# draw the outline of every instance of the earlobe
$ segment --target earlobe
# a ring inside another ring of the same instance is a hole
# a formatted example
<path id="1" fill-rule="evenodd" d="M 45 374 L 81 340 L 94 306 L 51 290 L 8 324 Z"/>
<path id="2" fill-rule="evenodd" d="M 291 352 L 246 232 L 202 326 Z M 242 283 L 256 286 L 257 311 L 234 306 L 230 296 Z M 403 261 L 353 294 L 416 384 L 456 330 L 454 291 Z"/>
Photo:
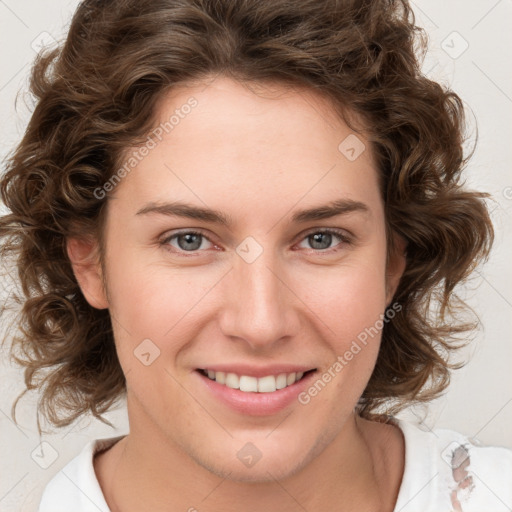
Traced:
<path id="1" fill-rule="evenodd" d="M 94 241 L 86 239 L 70 238 L 66 242 L 67 253 L 71 263 L 73 271 L 82 292 L 88 303 L 93 307 L 97 309 L 107 309 L 109 306 L 103 284 L 101 265 L 98 258 L 97 243 Z"/>
<path id="2" fill-rule="evenodd" d="M 395 294 L 402 276 L 405 270 L 407 261 L 406 256 L 406 250 L 407 244 L 405 240 L 398 235 L 394 234 L 393 237 L 394 244 L 393 245 L 393 251 L 389 258 L 386 271 L 386 305 L 389 306 Z"/>

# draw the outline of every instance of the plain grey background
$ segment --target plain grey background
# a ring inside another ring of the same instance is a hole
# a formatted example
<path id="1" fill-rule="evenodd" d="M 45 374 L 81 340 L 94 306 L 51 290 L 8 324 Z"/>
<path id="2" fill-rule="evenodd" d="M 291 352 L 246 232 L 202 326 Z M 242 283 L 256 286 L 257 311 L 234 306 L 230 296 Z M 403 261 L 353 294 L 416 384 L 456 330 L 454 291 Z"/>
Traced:
<path id="1" fill-rule="evenodd" d="M 422 68 L 431 77 L 454 89 L 470 107 L 470 124 L 478 127 L 479 141 L 476 152 L 467 171 L 468 186 L 492 193 L 491 211 L 496 230 L 496 241 L 490 260 L 462 292 L 481 319 L 482 325 L 467 353 L 471 360 L 466 367 L 453 374 L 452 383 L 446 395 L 428 407 L 405 411 L 401 416 L 420 422 L 424 429 L 447 428 L 459 431 L 484 443 L 512 447 L 512 345 L 510 338 L 512 295 L 510 287 L 512 270 L 511 216 L 512 208 L 512 176 L 510 170 L 512 159 L 512 31 L 512 0 L 417 0 L 413 4 L 418 24 L 427 30 L 430 40 L 430 50 Z M 90 439 L 127 433 L 128 427 L 124 409 L 113 411 L 108 417 L 118 426 L 116 431 L 87 418 L 59 432 L 39 438 L 35 421 L 36 394 L 23 399 L 19 408 L 19 426 L 15 425 L 10 416 L 11 403 L 23 388 L 23 379 L 20 369 L 10 366 L 4 353 L 0 362 L 1 381 L 0 408 L 0 511 L 35 511 L 43 487 Z M 74 0 L 55 0 L 48 2 L 29 0 L 0 0 L 0 115 L 0 158 L 4 157 L 21 138 L 30 115 L 30 100 L 24 105 L 24 95 L 20 94 L 16 111 L 14 104 L 17 93 L 25 91 L 30 66 L 39 48 L 63 37 L 78 2 Z M 7 283 L 0 281 L 0 298 L 5 296 Z M 36 457 L 42 441 L 45 455 Z"/>

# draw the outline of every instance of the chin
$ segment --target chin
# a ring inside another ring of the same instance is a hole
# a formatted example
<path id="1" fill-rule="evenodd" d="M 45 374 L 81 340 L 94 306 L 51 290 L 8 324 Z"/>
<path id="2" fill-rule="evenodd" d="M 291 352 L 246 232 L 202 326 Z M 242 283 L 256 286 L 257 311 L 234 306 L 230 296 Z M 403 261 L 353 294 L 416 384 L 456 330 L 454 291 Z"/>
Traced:
<path id="1" fill-rule="evenodd" d="M 233 440 L 232 446 L 219 445 L 217 453 L 210 453 L 207 457 L 206 453 L 189 453 L 195 462 L 205 469 L 219 477 L 238 482 L 262 483 L 285 479 L 294 475 L 307 465 L 310 461 L 322 451 L 321 443 L 314 444 L 308 449 L 296 438 L 291 439 L 288 446 L 284 443 L 266 442 L 261 439 L 254 442 L 248 441 Z"/>
<path id="2" fill-rule="evenodd" d="M 227 460 L 223 464 L 220 460 L 213 463 L 197 460 L 195 461 L 202 465 L 205 469 L 221 478 L 236 482 L 244 483 L 266 483 L 284 479 L 292 476 L 299 471 L 304 464 L 301 464 L 302 461 L 298 457 L 295 465 L 289 460 L 284 460 L 278 455 L 274 455 L 265 461 L 261 459 L 251 467 L 246 467 L 237 460 L 233 462 L 233 459 Z"/>

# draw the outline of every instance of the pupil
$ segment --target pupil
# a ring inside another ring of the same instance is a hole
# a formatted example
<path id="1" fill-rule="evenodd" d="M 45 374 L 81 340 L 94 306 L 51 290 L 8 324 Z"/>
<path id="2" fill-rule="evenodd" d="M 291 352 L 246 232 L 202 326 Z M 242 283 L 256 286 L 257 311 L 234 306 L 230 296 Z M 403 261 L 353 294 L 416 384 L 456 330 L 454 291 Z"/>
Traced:
<path id="1" fill-rule="evenodd" d="M 178 237 L 178 242 L 181 249 L 186 250 L 197 249 L 201 246 L 201 241 L 200 239 L 201 235 L 189 233 Z M 184 238 L 186 242 L 181 243 Z"/>
<path id="2" fill-rule="evenodd" d="M 312 244 L 314 248 L 319 249 L 325 249 L 329 247 L 331 240 L 332 236 L 328 233 L 317 233 L 313 235 L 312 234 L 313 239 L 313 243 Z M 324 243 L 322 245 L 322 238 L 324 239 Z M 320 247 L 318 245 L 319 243 Z"/>

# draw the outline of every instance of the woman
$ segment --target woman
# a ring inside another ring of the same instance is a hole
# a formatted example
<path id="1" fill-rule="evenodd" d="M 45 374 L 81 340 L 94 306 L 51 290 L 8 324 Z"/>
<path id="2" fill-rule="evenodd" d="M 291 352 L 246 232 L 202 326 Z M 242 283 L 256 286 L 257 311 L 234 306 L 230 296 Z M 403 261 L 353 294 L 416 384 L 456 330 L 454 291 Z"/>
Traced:
<path id="1" fill-rule="evenodd" d="M 456 349 L 457 337 L 471 329 L 456 319 L 453 291 L 488 254 L 494 234 L 482 194 L 461 187 L 464 118 L 459 96 L 422 76 L 413 46 L 420 41 L 408 3 L 379 1 L 171 0 L 83 1 L 74 17 L 64 46 L 38 59 L 30 84 L 39 104 L 1 182 L 2 198 L 11 212 L 0 220 L 3 253 L 16 255 L 24 293 L 21 337 L 28 387 L 35 385 L 44 368 L 52 368 L 42 382 L 41 412 L 56 426 L 65 426 L 88 411 L 98 417 L 125 396 L 131 433 L 126 436 L 93 441 L 46 486 L 39 512 L 104 510 L 320 510 L 439 511 L 508 510 L 511 505 L 512 452 L 508 449 L 476 446 L 460 433 L 440 430 L 428 433 L 393 417 L 401 408 L 439 396 L 449 383 L 448 354 Z"/>

